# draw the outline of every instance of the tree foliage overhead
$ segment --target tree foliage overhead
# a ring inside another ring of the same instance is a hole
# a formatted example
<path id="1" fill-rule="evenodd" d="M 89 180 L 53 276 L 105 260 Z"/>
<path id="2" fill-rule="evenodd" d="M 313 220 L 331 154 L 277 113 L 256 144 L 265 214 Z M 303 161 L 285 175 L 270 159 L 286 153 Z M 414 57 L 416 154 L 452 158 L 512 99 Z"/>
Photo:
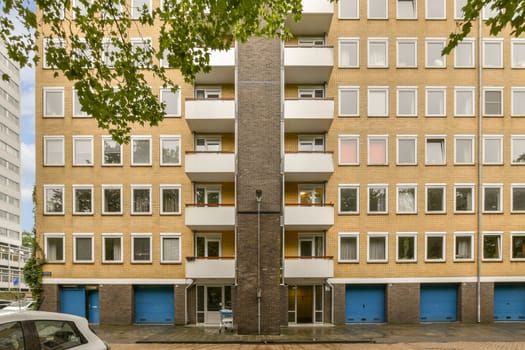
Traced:
<path id="1" fill-rule="evenodd" d="M 163 119 L 165 107 L 152 90 L 148 82 L 151 78 L 158 79 L 163 87 L 177 88 L 168 67 L 179 70 L 187 82 L 193 81 L 197 73 L 209 71 L 209 59 L 211 50 L 228 50 L 235 41 L 245 42 L 250 36 L 258 36 L 286 38 L 289 34 L 283 23 L 290 15 L 298 19 L 301 13 L 301 0 L 163 0 L 161 7 L 151 9 L 146 6 L 149 1 L 133 0 L 135 7 L 131 8 L 131 0 L 34 0 L 41 11 L 37 14 L 31 10 L 30 0 L 1 0 L 0 5 L 0 39 L 6 43 L 9 56 L 23 66 L 40 63 L 54 72 L 54 76 L 63 76 L 74 83 L 83 111 L 97 119 L 99 127 L 107 129 L 114 139 L 120 142 L 127 142 L 133 124 L 156 126 Z M 23 30 L 14 31 L 17 23 L 22 24 Z M 38 51 L 38 43 L 46 49 Z"/>

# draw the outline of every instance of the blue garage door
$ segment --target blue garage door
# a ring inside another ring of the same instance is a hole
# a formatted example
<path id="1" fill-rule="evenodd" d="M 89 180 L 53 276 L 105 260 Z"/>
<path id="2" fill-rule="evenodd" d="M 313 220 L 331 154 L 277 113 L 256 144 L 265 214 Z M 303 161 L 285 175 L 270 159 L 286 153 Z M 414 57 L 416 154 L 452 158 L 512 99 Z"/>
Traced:
<path id="1" fill-rule="evenodd" d="M 457 285 L 422 285 L 420 292 L 420 320 L 423 322 L 451 322 L 457 320 Z"/>
<path id="2" fill-rule="evenodd" d="M 494 288 L 494 321 L 525 321 L 525 285 L 521 284 L 496 284 Z"/>
<path id="3" fill-rule="evenodd" d="M 384 285 L 346 285 L 346 323 L 376 323 L 385 321 L 385 289 Z"/>
<path id="4" fill-rule="evenodd" d="M 83 317 L 86 317 L 86 294 L 84 288 L 61 288 L 60 295 L 60 311 L 63 313 L 71 314 Z"/>
<path id="5" fill-rule="evenodd" d="M 135 286 L 134 290 L 135 304 L 135 322 L 143 324 L 174 324 L 174 290 L 173 286 Z"/>

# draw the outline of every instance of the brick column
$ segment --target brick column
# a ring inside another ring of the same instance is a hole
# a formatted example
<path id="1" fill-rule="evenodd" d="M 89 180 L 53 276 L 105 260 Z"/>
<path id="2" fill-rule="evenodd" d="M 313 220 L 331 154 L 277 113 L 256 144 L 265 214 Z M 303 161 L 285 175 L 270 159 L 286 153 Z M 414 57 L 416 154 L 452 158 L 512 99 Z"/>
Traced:
<path id="1" fill-rule="evenodd" d="M 103 324 L 128 325 L 132 324 L 134 320 L 133 289 L 133 285 L 100 285 L 99 290 L 100 323 Z"/>
<path id="2" fill-rule="evenodd" d="M 486 323 L 490 323 L 494 322 L 494 282 L 486 282 L 481 284 L 481 322 Z"/>
<path id="3" fill-rule="evenodd" d="M 402 284 L 389 284 L 387 287 L 387 297 L 386 304 L 387 313 L 386 318 L 388 323 L 396 324 L 412 324 L 420 322 L 420 285 L 417 283 L 404 283 Z"/>
<path id="4" fill-rule="evenodd" d="M 43 311 L 60 312 L 59 291 L 59 286 L 55 284 L 44 284 L 41 297 L 41 304 L 39 310 Z"/>
<path id="5" fill-rule="evenodd" d="M 345 320 L 346 316 L 345 314 L 346 310 L 345 308 L 346 302 L 346 284 L 334 284 L 334 311 L 333 309 L 334 316 L 333 321 L 334 319 L 334 324 L 338 325 L 345 324 Z"/>
<path id="6" fill-rule="evenodd" d="M 465 283 L 460 284 L 459 295 L 459 318 L 461 322 L 472 323 L 477 322 L 477 283 Z"/>

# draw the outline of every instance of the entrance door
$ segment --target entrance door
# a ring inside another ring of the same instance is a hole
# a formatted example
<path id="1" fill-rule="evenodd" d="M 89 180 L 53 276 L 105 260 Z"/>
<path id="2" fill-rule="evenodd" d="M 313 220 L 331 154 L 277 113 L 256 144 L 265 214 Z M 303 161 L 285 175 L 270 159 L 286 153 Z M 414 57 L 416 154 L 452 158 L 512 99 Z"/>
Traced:
<path id="1" fill-rule="evenodd" d="M 213 287 L 209 286 L 211 287 L 206 287 L 207 291 L 206 300 L 206 306 L 207 310 L 206 315 L 206 324 L 218 324 L 220 321 L 220 311 L 222 307 L 223 291 L 223 287 Z"/>
<path id="2" fill-rule="evenodd" d="M 94 324 L 99 324 L 100 320 L 99 315 L 99 294 L 98 290 L 88 290 L 87 292 L 88 306 L 87 312 L 88 312 L 87 318 L 88 318 L 89 323 Z"/>
<path id="3" fill-rule="evenodd" d="M 220 309 L 231 309 L 231 286 L 197 286 L 197 323 L 203 324 L 213 324 L 215 325 L 220 323 Z"/>
<path id="4" fill-rule="evenodd" d="M 322 285 L 316 285 L 314 286 L 290 286 L 288 290 L 288 322 L 291 323 L 303 324 L 308 323 L 316 323 L 323 322 L 323 289 Z"/>
<path id="5" fill-rule="evenodd" d="M 296 296 L 297 300 L 297 323 L 313 323 L 313 286 L 297 286 L 297 292 Z"/>

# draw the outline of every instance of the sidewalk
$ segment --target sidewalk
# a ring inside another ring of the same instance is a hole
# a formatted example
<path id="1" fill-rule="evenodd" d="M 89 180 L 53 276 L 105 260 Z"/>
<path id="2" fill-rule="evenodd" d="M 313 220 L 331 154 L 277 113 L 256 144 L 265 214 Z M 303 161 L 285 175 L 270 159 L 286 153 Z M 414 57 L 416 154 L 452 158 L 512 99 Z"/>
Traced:
<path id="1" fill-rule="evenodd" d="M 281 335 L 275 336 L 240 335 L 233 332 L 219 333 L 218 327 L 174 326 L 154 325 L 112 326 L 103 325 L 93 327 L 100 337 L 111 344 L 154 343 L 174 344 L 179 343 L 212 344 L 261 344 L 328 343 L 403 343 L 426 342 L 438 343 L 459 342 L 521 342 L 525 342 L 525 323 L 517 323 L 471 324 L 453 323 L 436 323 L 432 324 L 402 325 L 378 324 L 361 324 L 337 326 L 328 325 L 314 326 L 293 326 L 281 328 Z"/>

